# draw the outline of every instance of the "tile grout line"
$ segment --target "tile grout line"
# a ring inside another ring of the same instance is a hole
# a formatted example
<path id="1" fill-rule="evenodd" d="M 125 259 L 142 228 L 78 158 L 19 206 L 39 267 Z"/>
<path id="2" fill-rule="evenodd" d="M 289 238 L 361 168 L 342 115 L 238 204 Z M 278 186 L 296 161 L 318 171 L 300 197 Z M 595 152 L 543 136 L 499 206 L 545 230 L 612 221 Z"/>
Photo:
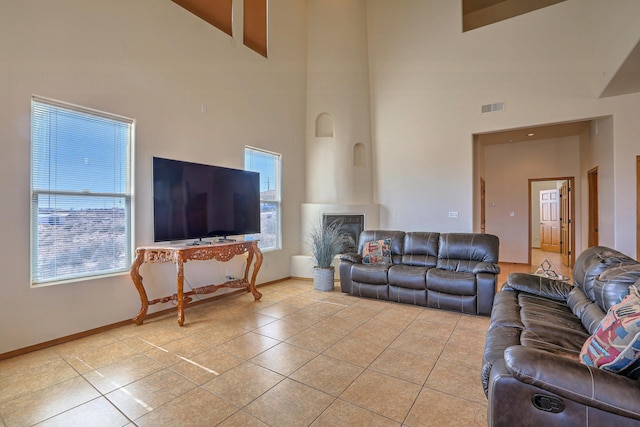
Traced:
<path id="1" fill-rule="evenodd" d="M 244 410 L 250 405 L 269 391 L 281 384 L 287 379 L 332 397 L 331 402 L 316 416 L 312 422 L 316 421 L 326 413 L 330 407 L 339 400 L 390 420 L 393 419 L 376 411 L 342 399 L 341 396 L 367 371 L 384 375 L 411 384 L 417 385 L 419 390 L 400 424 L 406 423 L 409 415 L 414 408 L 420 395 L 425 389 L 434 390 L 426 385 L 439 361 L 441 361 L 444 351 L 448 344 L 452 342 L 453 334 L 461 327 L 462 315 L 459 315 L 454 325 L 436 356 L 434 362 L 424 380 L 420 385 L 396 375 L 377 370 L 373 366 L 382 356 L 386 351 L 390 350 L 402 335 L 408 331 L 410 327 L 415 321 L 420 319 L 421 312 L 411 313 L 411 320 L 398 330 L 394 337 L 366 366 L 356 365 L 349 361 L 336 358 L 325 353 L 336 344 L 344 340 L 356 330 L 366 325 L 383 327 L 387 327 L 381 322 L 376 325 L 375 318 L 383 314 L 392 315 L 396 306 L 389 302 L 382 307 L 378 306 L 371 308 L 364 304 L 359 304 L 360 298 L 352 304 L 343 304 L 331 295 L 323 299 L 316 299 L 305 296 L 308 292 L 290 293 L 283 299 L 272 302 L 270 306 L 263 307 L 262 311 L 278 305 L 287 306 L 287 298 L 306 298 L 317 301 L 309 305 L 322 304 L 341 306 L 341 310 L 328 314 L 322 310 L 314 310 L 305 306 L 290 306 L 297 308 L 281 318 L 254 310 L 249 312 L 262 316 L 273 317 L 272 321 L 263 324 L 257 323 L 249 329 L 245 326 L 242 334 L 212 344 L 195 335 L 197 331 L 186 332 L 179 337 L 156 347 L 161 347 L 180 340 L 189 338 L 204 345 L 203 348 L 189 357 L 194 357 L 214 349 L 234 357 L 239 357 L 225 349 L 219 347 L 239 337 L 252 333 L 277 341 L 274 345 L 262 350 L 249 358 L 241 357 L 242 361 L 238 366 L 247 362 L 268 370 L 282 376 L 281 379 L 243 406 L 239 406 L 210 390 L 204 387 L 208 380 L 200 384 L 186 375 L 175 370 L 177 363 L 166 363 L 146 353 L 153 349 L 138 349 L 126 341 L 143 334 L 143 332 L 130 336 L 108 334 L 112 338 L 128 347 L 134 353 L 123 359 L 119 359 L 99 368 L 93 369 L 83 374 L 75 367 L 54 347 L 55 354 L 61 359 L 81 378 L 88 383 L 100 395 L 95 398 L 48 418 L 49 419 L 71 410 L 102 397 L 130 422 L 135 423 L 115 405 L 106 395 L 110 393 L 153 375 L 158 372 L 165 369 L 180 376 L 194 385 L 186 393 L 199 388 L 223 400 L 237 410 L 219 422 L 223 422 L 240 412 L 244 412 L 255 418 L 255 416 Z M 316 387 L 292 378 L 296 373 L 318 358 L 320 355 L 344 363 L 362 368 L 361 372 L 335 396 Z M 352 319 L 348 316 L 340 316 L 340 312 L 351 307 L 361 306 L 373 313 L 363 323 L 359 320 L 349 326 L 348 331 L 336 341 L 320 351 L 312 350 L 301 345 L 287 342 L 287 340 L 308 330 L 314 326 L 330 319 L 336 319 L 342 324 L 342 318 L 347 319 Z M 145 375 L 106 393 L 102 393 L 86 376 L 89 372 L 93 372 L 121 361 L 130 359 L 139 356 L 143 356 L 152 360 L 161 366 L 160 370 Z M 300 349 L 314 352 L 313 357 L 285 375 L 251 360 L 283 343 Z M 303 312 L 313 313 L 321 316 L 326 314 L 326 317 L 320 317 L 304 328 L 283 339 L 270 336 L 259 331 L 259 329 L 280 320 L 285 321 L 289 315 Z M 208 307 L 215 309 L 224 308 L 230 311 L 234 310 L 233 304 L 225 304 L 218 307 Z M 163 403 L 154 409 L 162 408 L 180 397 L 185 393 Z M 240 316 L 244 315 L 244 304 L 237 304 L 239 311 L 236 313 Z M 214 316 L 203 315 L 204 321 L 216 320 Z M 234 316 L 225 316 L 223 323 L 231 322 Z M 397 315 L 402 317 L 404 322 L 405 314 L 399 311 Z M 231 367 L 221 374 L 231 371 L 235 367 Z M 435 390 L 441 393 L 453 396 L 446 392 Z M 4 420 L 0 414 L 0 420 L 5 425 Z M 460 399 L 465 399 L 460 396 L 454 396 Z M 409 352 L 418 355 L 422 356 L 417 353 Z"/>

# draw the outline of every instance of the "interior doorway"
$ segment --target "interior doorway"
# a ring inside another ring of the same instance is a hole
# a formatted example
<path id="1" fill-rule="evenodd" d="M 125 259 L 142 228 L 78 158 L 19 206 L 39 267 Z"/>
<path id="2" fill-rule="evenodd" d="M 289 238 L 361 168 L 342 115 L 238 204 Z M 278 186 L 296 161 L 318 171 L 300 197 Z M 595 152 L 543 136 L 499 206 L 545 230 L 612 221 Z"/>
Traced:
<path id="1" fill-rule="evenodd" d="M 561 240 L 560 237 L 560 191 L 558 187 L 551 189 L 543 189 L 539 190 L 539 214 L 540 220 L 539 243 L 539 247 L 542 251 L 559 253 Z M 532 224 L 532 230 L 535 230 L 535 224 Z"/>
<path id="2" fill-rule="evenodd" d="M 532 250 L 540 250 L 546 252 L 560 254 L 563 265 L 572 268 L 574 261 L 575 233 L 574 208 L 574 177 L 553 177 L 545 178 L 529 179 L 529 238 L 528 263 L 532 263 Z"/>

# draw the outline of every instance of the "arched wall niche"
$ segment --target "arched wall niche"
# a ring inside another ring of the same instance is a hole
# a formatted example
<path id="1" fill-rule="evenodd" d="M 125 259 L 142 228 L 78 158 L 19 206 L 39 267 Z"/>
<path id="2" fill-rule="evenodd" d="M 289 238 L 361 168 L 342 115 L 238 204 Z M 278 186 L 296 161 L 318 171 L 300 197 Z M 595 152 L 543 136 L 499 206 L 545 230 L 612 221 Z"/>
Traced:
<path id="1" fill-rule="evenodd" d="M 316 119 L 316 128 L 315 137 L 334 137 L 334 133 L 335 123 L 333 116 L 329 113 L 324 112 L 318 115 Z"/>

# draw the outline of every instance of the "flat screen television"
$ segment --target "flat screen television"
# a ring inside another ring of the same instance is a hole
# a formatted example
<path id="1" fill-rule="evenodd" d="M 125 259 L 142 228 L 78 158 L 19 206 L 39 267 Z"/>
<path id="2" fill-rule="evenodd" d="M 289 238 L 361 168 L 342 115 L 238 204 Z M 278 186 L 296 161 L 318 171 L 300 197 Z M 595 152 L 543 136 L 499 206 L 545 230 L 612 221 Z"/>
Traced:
<path id="1" fill-rule="evenodd" d="M 162 158 L 153 157 L 153 204 L 154 238 L 155 242 L 222 237 L 260 233 L 260 200 L 259 173 L 255 172 Z"/>

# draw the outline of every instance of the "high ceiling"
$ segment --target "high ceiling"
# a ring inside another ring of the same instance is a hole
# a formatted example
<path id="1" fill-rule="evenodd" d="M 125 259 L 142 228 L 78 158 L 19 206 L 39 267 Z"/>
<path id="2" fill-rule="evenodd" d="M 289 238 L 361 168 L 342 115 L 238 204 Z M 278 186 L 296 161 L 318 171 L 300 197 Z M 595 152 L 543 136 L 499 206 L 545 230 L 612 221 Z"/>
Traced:
<path id="1" fill-rule="evenodd" d="M 463 31 L 467 31 L 491 24 L 549 6 L 566 0 L 463 0 L 462 4 L 463 12 Z"/>
<path id="2" fill-rule="evenodd" d="M 607 97 L 635 93 L 640 91 L 640 41 L 631 52 L 604 90 L 600 97 Z"/>
<path id="3" fill-rule="evenodd" d="M 485 26 L 564 1 L 566 0 L 462 0 L 463 20 L 463 31 L 467 31 Z M 591 121 L 582 121 L 578 122 L 565 123 L 509 130 L 477 135 L 477 140 L 485 144 L 498 144 L 514 142 L 532 141 L 543 139 L 556 138 L 581 134 L 590 125 Z M 634 48 L 600 95 L 600 97 L 615 96 L 640 92 L 640 41 Z"/>
<path id="4" fill-rule="evenodd" d="M 463 26 L 463 31 L 468 31 L 488 25 L 559 3 L 566 0 L 462 0 Z M 640 41 L 634 48 L 600 95 L 600 98 L 640 92 Z"/>

